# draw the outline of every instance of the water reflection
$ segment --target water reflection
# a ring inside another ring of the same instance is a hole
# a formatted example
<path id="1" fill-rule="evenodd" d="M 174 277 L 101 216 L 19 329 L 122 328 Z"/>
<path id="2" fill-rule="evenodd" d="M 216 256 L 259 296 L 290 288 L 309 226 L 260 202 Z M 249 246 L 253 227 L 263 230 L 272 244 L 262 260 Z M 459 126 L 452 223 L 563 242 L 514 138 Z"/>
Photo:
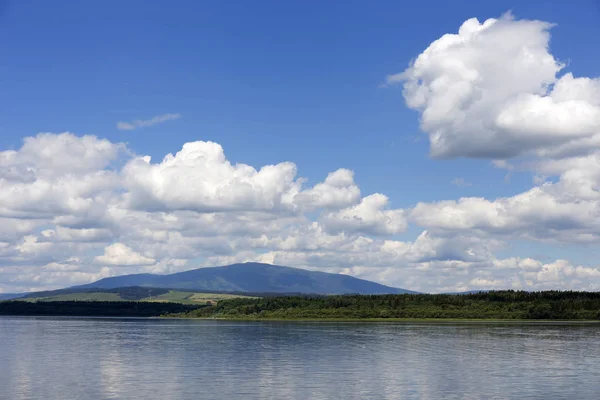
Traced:
<path id="1" fill-rule="evenodd" d="M 208 321 L 121 319 L 14 318 L 2 317 L 0 323 L 0 399 L 138 399 L 157 398 L 180 399 L 194 398 L 293 399 L 423 399 L 562 398 L 571 397 L 596 399 L 600 374 L 595 366 L 600 360 L 600 327 L 572 325 L 462 325 L 286 323 L 245 323 Z"/>

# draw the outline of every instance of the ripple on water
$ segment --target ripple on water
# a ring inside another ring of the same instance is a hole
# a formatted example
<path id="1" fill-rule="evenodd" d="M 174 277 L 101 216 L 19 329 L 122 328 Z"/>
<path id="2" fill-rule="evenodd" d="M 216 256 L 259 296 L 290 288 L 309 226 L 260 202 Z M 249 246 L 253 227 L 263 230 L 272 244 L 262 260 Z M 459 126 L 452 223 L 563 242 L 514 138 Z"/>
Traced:
<path id="1" fill-rule="evenodd" d="M 197 398 L 290 399 L 420 399 L 565 398 L 596 399 L 600 353 L 600 327 L 580 325 L 410 324 L 281 323 L 128 319 L 52 318 L 0 318 L 0 399 L 141 399 L 154 398 L 177 399 Z"/>

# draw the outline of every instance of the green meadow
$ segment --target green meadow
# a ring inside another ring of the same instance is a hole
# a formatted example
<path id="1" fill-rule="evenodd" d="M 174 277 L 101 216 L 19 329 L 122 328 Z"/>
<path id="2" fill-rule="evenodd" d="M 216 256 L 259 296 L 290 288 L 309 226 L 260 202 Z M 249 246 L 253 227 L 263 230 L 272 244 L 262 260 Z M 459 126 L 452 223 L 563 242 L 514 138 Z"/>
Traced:
<path id="1" fill-rule="evenodd" d="M 35 302 L 80 301 L 84 302 L 93 301 L 107 302 L 122 301 L 165 302 L 177 303 L 195 305 L 205 305 L 210 304 L 214 305 L 223 300 L 229 300 L 239 298 L 251 299 L 255 297 L 236 294 L 220 293 L 211 293 L 162 289 L 136 288 L 135 290 L 131 288 L 121 289 L 112 289 L 109 291 L 90 291 L 74 293 L 67 293 L 26 297 L 17 299 L 18 301 Z M 153 292 L 158 294 L 152 296 Z"/>

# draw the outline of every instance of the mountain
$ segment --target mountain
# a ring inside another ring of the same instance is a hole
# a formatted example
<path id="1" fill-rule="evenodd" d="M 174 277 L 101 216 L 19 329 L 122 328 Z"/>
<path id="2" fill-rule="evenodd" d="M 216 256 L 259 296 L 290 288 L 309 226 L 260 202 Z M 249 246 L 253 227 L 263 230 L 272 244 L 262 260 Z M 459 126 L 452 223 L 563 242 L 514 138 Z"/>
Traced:
<path id="1" fill-rule="evenodd" d="M 341 274 L 336 274 L 258 263 L 244 263 L 226 266 L 197 269 L 168 275 L 142 274 L 137 274 L 106 278 L 90 284 L 74 287 L 78 288 L 100 288 L 109 289 L 131 286 L 184 289 L 202 291 L 268 293 L 342 294 L 354 293 L 359 294 L 392 294 L 415 293 L 404 289 L 395 288 Z"/>
<path id="2" fill-rule="evenodd" d="M 10 293 L 6 293 L 4 294 L 0 294 L 0 301 L 15 299 L 21 297 L 25 295 L 23 294 Z"/>

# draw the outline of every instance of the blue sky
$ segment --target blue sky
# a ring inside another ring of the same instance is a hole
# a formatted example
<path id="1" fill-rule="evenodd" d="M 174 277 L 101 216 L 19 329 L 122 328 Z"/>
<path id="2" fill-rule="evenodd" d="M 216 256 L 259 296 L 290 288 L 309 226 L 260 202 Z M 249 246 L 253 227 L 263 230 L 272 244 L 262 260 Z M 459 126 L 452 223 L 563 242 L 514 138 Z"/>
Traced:
<path id="1" fill-rule="evenodd" d="M 600 68 L 600 52 L 594 50 L 594 39 L 600 37 L 600 3 L 592 0 L 564 1 L 422 1 L 418 2 L 374 1 L 283 2 L 271 1 L 180 1 L 172 3 L 153 1 L 54 2 L 9 0 L 0 2 L 0 150 L 19 150 L 25 138 L 44 132 L 90 135 L 116 143 L 125 142 L 130 152 L 151 156 L 157 163 L 168 153 L 177 153 L 185 142 L 214 141 L 222 146 L 229 161 L 256 167 L 288 161 L 296 163 L 299 176 L 308 178 L 308 187 L 323 181 L 329 173 L 343 167 L 351 170 L 363 196 L 378 192 L 388 196 L 390 209 L 410 209 L 420 202 L 426 203 L 480 196 L 491 201 L 529 191 L 538 172 L 518 167 L 506 178 L 508 170 L 496 167 L 486 157 L 429 157 L 430 141 L 419 125 L 421 112 L 407 108 L 401 85 L 386 85 L 387 76 L 404 71 L 432 42 L 447 33 L 455 33 L 463 22 L 474 16 L 482 22 L 511 10 L 516 19 L 535 19 L 557 24 L 551 31 L 550 53 L 568 66 L 563 70 L 577 77 L 596 77 Z M 576 263 L 594 264 L 598 254 L 594 246 L 503 237 L 506 244 L 498 253 L 504 256 L 566 258 Z M 178 113 L 182 117 L 131 131 L 117 130 L 118 121 L 145 120 L 168 113 Z M 409 223 L 407 228 L 388 237 L 410 242 L 423 231 L 423 225 Z M 360 274 L 363 264 L 345 272 L 385 281 L 384 275 Z M 8 287 L 30 288 L 34 284 L 14 283 Z M 463 179 L 466 185 L 453 184 L 454 179 Z"/>
<path id="2" fill-rule="evenodd" d="M 223 145 L 229 159 L 257 166 L 291 159 L 299 165 L 301 174 L 316 182 L 327 172 L 340 167 L 354 169 L 357 181 L 365 192 L 384 191 L 396 206 L 409 206 L 415 203 L 465 195 L 501 196 L 514 194 L 530 184 L 530 176 L 514 176 L 509 186 L 503 183 L 505 173 L 477 160 L 455 160 L 451 163 L 429 160 L 427 139 L 419 131 L 417 114 L 404 106 L 399 88 L 381 89 L 386 75 L 403 70 L 431 41 L 455 29 L 462 21 L 475 16 L 483 20 L 511 10 L 520 18 L 535 18 L 557 23 L 551 49 L 560 60 L 569 60 L 569 69 L 579 75 L 591 76 L 600 69 L 600 55 L 591 53 L 589 39 L 600 36 L 600 8 L 592 1 L 530 1 L 526 2 L 433 1 L 411 2 L 384 1 L 304 2 L 180 1 L 168 7 L 164 2 L 142 1 L 82 3 L 78 2 L 9 1 L 3 10 L 1 44 L 3 51 L 2 72 L 1 147 L 20 147 L 22 137 L 41 132 L 70 132 L 93 134 L 116 141 L 127 141 L 139 153 L 160 157 L 192 140 L 213 140 Z M 117 131 L 116 120 L 144 119 L 167 112 L 182 113 L 183 119 L 132 133 Z M 454 187 L 450 182 L 458 176 L 476 185 L 469 187 Z"/>

